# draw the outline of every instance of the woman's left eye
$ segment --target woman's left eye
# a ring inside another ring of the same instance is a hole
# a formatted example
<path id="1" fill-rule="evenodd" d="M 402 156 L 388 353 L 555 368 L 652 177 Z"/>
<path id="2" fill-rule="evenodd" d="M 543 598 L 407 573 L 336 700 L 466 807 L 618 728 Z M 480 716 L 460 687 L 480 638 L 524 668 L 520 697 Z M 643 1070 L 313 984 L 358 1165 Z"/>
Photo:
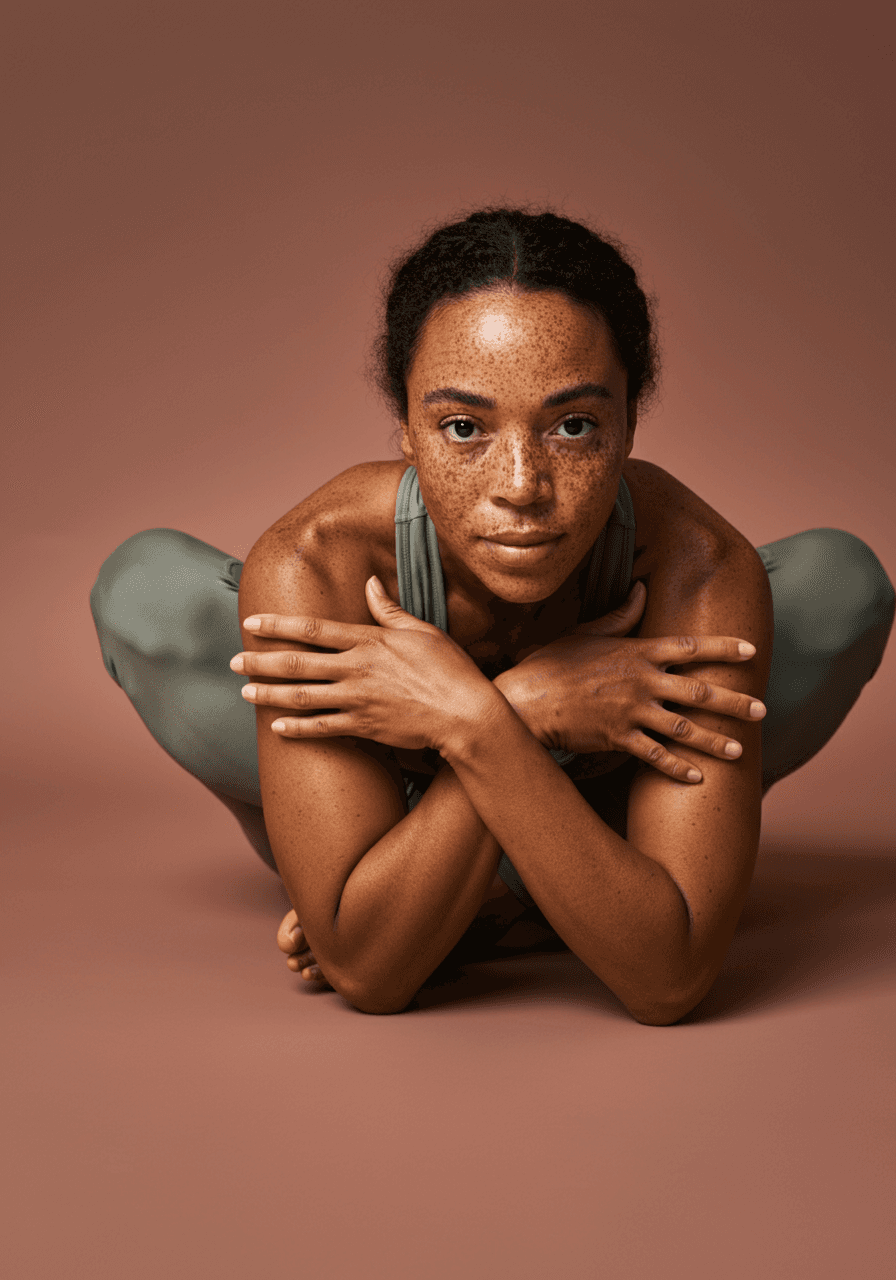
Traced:
<path id="1" fill-rule="evenodd" d="M 560 436 L 563 438 L 580 438 L 593 432 L 596 424 L 589 419 L 577 417 L 567 419 L 560 423 L 557 429 L 558 433 L 566 428 L 568 434 Z"/>
<path id="2" fill-rule="evenodd" d="M 467 419 L 454 419 L 444 424 L 444 428 L 451 439 L 463 442 L 476 438 L 473 433 L 479 430 L 476 424 Z"/>

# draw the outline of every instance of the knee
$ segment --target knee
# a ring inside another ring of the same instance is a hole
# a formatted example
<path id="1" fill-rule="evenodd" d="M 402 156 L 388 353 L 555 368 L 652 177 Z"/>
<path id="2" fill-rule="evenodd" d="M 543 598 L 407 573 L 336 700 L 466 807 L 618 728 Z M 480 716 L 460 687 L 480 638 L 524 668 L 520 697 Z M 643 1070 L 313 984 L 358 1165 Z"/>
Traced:
<path id="1" fill-rule="evenodd" d="M 221 591 L 218 575 L 209 572 L 207 545 L 189 535 L 173 529 L 155 529 L 138 532 L 119 546 L 102 565 L 90 596 L 91 609 L 100 639 L 112 638 L 151 658 L 184 656 L 208 630 L 220 606 L 214 596 Z"/>
<path id="2" fill-rule="evenodd" d="M 896 601 L 893 585 L 875 553 L 862 539 L 844 530 L 820 527 L 798 536 L 799 546 L 794 565 L 801 581 L 801 593 L 811 616 L 808 620 L 815 645 L 827 651 L 838 652 L 848 648 L 870 634 L 880 633 L 885 641 L 892 623 Z"/>

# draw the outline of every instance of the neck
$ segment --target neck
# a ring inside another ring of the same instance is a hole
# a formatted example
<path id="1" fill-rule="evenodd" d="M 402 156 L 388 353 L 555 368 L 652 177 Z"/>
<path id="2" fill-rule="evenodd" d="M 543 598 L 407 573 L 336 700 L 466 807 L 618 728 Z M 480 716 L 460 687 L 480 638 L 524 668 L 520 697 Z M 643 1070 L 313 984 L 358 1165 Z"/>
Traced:
<path id="1" fill-rule="evenodd" d="M 519 603 L 507 601 L 491 592 L 472 574 L 445 572 L 450 634 L 464 649 L 486 641 L 502 650 L 512 651 L 522 647 L 548 643 L 576 625 L 584 596 L 591 553 L 589 552 L 570 577 L 550 596 L 543 600 Z"/>

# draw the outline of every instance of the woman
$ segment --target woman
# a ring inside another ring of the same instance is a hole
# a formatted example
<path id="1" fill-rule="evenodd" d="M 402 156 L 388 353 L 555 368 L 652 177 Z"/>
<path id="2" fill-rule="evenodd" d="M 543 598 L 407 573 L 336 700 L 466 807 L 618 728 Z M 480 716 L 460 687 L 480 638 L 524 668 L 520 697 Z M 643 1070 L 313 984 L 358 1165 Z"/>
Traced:
<path id="1" fill-rule="evenodd" d="M 649 304 L 619 248 L 564 217 L 485 209 L 436 232 L 393 271 L 379 351 L 380 379 L 401 424 L 402 461 L 352 467 L 299 504 L 259 539 L 244 566 L 184 534 L 156 530 L 128 540 L 102 568 L 92 599 L 105 660 L 159 741 L 233 809 L 254 845 L 279 870 L 294 908 L 282 923 L 277 942 L 308 979 L 323 977 L 360 1010 L 399 1012 L 454 946 L 489 922 L 527 924 L 532 937 L 567 945 L 646 1024 L 672 1024 L 702 1000 L 719 970 L 743 905 L 758 848 L 762 794 L 827 742 L 880 662 L 894 612 L 894 589 L 872 551 L 851 534 L 819 529 L 755 550 L 732 526 L 663 469 L 631 458 L 639 406 L 655 385 L 656 360 Z M 245 679 L 243 698 L 257 709 L 257 780 L 252 742 L 231 681 Z M 238 583 L 243 650 L 222 670 L 239 641 L 234 618 Z"/>

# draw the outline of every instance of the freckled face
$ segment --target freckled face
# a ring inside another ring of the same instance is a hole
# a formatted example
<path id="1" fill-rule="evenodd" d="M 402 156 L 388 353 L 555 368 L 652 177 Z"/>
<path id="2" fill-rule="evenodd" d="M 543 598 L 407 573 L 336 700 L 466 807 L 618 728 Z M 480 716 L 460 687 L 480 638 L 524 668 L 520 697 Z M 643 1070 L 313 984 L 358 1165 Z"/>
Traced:
<path id="1" fill-rule="evenodd" d="M 591 312 L 556 292 L 533 293 L 502 288 L 466 296 L 436 309 L 426 323 L 419 348 L 408 375 L 408 422 L 403 424 L 402 450 L 418 471 L 421 493 L 437 531 L 444 568 L 457 580 L 477 579 L 489 592 L 509 602 L 524 604 L 548 599 L 574 573 L 598 537 L 613 508 L 624 461 L 633 447 L 635 415 L 627 406 L 627 375 L 616 355 L 607 325 Z"/>

